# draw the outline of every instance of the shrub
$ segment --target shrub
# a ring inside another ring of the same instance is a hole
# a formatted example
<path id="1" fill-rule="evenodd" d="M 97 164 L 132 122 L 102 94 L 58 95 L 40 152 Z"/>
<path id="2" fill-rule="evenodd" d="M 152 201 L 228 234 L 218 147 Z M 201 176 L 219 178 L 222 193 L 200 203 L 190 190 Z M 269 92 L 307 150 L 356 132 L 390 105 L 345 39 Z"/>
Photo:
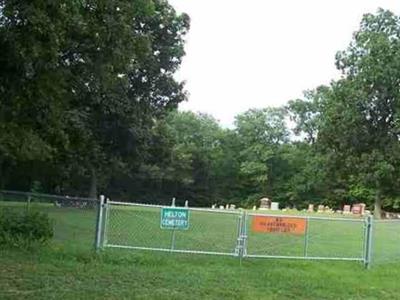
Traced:
<path id="1" fill-rule="evenodd" d="M 6 210 L 0 210 L 0 244 L 20 247 L 29 246 L 33 244 L 43 244 L 50 240 L 53 236 L 53 228 L 52 223 L 47 214 L 36 211 L 24 210 L 24 211 L 4 209 Z"/>

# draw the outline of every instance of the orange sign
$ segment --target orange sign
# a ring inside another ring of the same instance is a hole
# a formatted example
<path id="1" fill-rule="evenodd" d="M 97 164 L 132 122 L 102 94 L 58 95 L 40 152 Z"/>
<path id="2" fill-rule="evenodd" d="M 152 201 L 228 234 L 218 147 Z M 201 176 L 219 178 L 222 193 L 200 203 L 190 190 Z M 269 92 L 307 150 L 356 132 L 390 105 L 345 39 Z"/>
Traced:
<path id="1" fill-rule="evenodd" d="M 305 234 L 307 224 L 307 220 L 303 218 L 290 217 L 286 217 L 260 216 L 253 216 L 252 221 L 252 228 L 253 232 L 272 233 L 297 234 Z"/>

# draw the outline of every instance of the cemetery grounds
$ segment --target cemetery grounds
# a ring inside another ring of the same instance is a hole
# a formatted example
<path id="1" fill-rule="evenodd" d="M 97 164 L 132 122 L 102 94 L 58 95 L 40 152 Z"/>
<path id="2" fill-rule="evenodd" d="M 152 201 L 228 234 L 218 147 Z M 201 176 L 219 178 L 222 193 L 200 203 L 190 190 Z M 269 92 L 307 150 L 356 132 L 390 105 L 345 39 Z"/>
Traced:
<path id="1" fill-rule="evenodd" d="M 96 218 L 96 210 L 67 207 L 59 208 L 52 204 L 34 203 L 29 208 L 47 212 L 54 222 L 55 236 L 49 246 L 23 250 L 0 247 L 0 299 L 273 299 L 400 299 L 400 286 L 398 279 L 400 275 L 400 226 L 384 225 L 374 232 L 376 240 L 374 247 L 377 253 L 369 270 L 365 269 L 362 263 L 345 261 L 316 261 L 245 258 L 241 260 L 233 257 L 106 248 L 98 253 L 93 252 L 94 229 Z M 170 242 L 159 233 L 159 218 L 149 218 L 137 208 L 124 208 L 127 218 L 121 210 L 113 228 L 119 228 L 112 237 L 116 240 L 151 241 L 161 244 Z M 325 232 L 324 241 L 310 246 L 310 251 L 321 253 L 347 252 L 352 253 L 359 250 L 353 241 L 358 239 L 360 233 L 355 230 L 347 230 L 345 225 L 332 222 L 324 222 L 315 227 L 315 237 L 321 231 Z M 198 228 L 192 240 L 186 246 L 195 248 L 198 242 L 220 243 L 230 248 L 231 239 L 224 240 L 221 236 L 229 236 L 227 220 L 216 214 L 214 218 L 208 215 L 203 228 Z M 271 236 L 267 241 L 262 237 L 255 238 L 255 246 L 261 251 L 269 247 L 278 253 L 295 254 L 301 250 L 302 241 L 288 240 Z M 21 209 L 26 204 L 11 202 L 0 202 L 0 208 Z M 347 238 L 339 243 L 337 238 L 344 233 Z M 141 218 L 129 217 L 134 216 L 140 214 Z"/>

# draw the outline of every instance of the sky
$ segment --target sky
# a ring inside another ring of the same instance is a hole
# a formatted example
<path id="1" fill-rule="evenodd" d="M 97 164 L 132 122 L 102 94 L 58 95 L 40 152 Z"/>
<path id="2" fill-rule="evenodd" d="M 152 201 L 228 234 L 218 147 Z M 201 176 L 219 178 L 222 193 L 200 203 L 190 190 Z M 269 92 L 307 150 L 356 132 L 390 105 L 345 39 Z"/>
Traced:
<path id="1" fill-rule="evenodd" d="M 353 32 L 357 30 L 363 14 L 368 12 L 375 13 L 379 7 L 391 10 L 400 15 L 400 0 L 226 0 L 168 0 L 178 12 L 185 12 L 191 17 L 191 28 L 186 38 L 185 55 L 180 69 L 176 75 L 177 79 L 186 81 L 186 89 L 189 94 L 188 101 L 180 104 L 180 109 L 211 114 L 225 127 L 232 127 L 236 115 L 249 109 L 283 105 L 289 100 L 302 97 L 303 92 L 340 77 L 340 73 L 335 66 L 335 55 L 337 51 L 345 49 L 351 40 Z"/>

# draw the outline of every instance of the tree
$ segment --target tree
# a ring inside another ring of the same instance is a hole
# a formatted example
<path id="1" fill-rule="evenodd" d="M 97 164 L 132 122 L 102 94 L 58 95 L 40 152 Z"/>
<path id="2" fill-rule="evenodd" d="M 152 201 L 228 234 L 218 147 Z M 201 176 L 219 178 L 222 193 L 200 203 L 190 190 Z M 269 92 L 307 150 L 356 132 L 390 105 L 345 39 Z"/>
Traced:
<path id="1" fill-rule="evenodd" d="M 60 54 L 66 45 L 64 37 L 67 28 L 74 19 L 76 11 L 71 2 L 62 6 L 55 2 L 45 4 L 40 1 L 0 1 L 0 69 L 0 168 L 2 185 L 5 185 L 6 176 L 15 168 L 16 164 L 30 168 L 33 161 L 44 163 L 51 160 L 55 157 L 58 148 L 68 143 L 64 118 L 64 110 L 68 102 L 66 98 L 65 88 L 67 83 L 65 70 L 60 66 Z"/>
<path id="2" fill-rule="evenodd" d="M 330 88 L 325 86 L 321 86 L 316 89 L 304 92 L 304 100 L 300 99 L 290 100 L 286 108 L 288 114 L 291 121 L 295 122 L 295 126 L 293 129 L 294 134 L 298 136 L 304 136 L 305 140 L 309 143 L 313 144 L 316 142 L 318 131 L 318 124 L 323 103 L 325 98 L 325 94 Z"/>
<path id="3" fill-rule="evenodd" d="M 71 189 L 71 177 L 91 178 L 89 195 L 93 197 L 97 194 L 98 181 L 103 180 L 105 184 L 111 172 L 132 172 L 131 166 L 138 166 L 155 119 L 160 117 L 167 111 L 174 108 L 186 97 L 182 83 L 176 81 L 172 76 L 179 66 L 183 55 L 184 36 L 189 27 L 189 18 L 185 14 L 177 15 L 173 8 L 164 0 L 108 1 L 74 1 L 63 3 L 38 0 L 30 2 L 20 1 L 0 1 L 0 31 L 1 63 L 5 65 L 0 72 L 1 109 L 0 114 L 0 166 L 25 162 L 43 161 L 60 174 L 52 183 Z"/>
<path id="4" fill-rule="evenodd" d="M 224 157 L 222 146 L 223 131 L 215 119 L 209 115 L 203 114 L 197 114 L 190 112 L 174 112 L 167 117 L 165 125 L 172 144 L 170 158 L 167 160 L 169 172 L 165 174 L 166 183 L 172 185 L 172 190 L 175 196 L 181 196 L 189 200 L 195 205 L 209 205 L 220 200 L 221 196 L 220 191 L 218 186 L 221 182 L 219 168 L 223 163 Z"/>
<path id="5" fill-rule="evenodd" d="M 285 111 L 281 108 L 268 108 L 264 109 L 252 109 L 236 117 L 236 121 L 237 133 L 240 141 L 241 149 L 239 155 L 241 180 L 248 190 L 248 193 L 252 194 L 265 195 L 271 193 L 276 176 L 279 172 L 279 169 L 275 169 L 274 165 L 278 163 L 278 153 L 280 149 L 280 145 L 288 142 L 289 134 L 285 124 Z"/>
<path id="6" fill-rule="evenodd" d="M 331 157 L 336 166 L 349 183 L 357 182 L 375 191 L 374 211 L 376 217 L 380 217 L 383 198 L 389 198 L 394 188 L 398 187 L 400 152 L 399 138 L 400 80 L 400 18 L 389 11 L 379 10 L 376 15 L 368 14 L 364 16 L 359 30 L 355 34 L 350 46 L 344 51 L 338 53 L 336 64 L 343 73 L 345 77 L 332 85 L 330 91 L 326 95 L 326 101 L 323 111 L 322 123 L 318 135 L 318 139 L 326 154 Z"/>

